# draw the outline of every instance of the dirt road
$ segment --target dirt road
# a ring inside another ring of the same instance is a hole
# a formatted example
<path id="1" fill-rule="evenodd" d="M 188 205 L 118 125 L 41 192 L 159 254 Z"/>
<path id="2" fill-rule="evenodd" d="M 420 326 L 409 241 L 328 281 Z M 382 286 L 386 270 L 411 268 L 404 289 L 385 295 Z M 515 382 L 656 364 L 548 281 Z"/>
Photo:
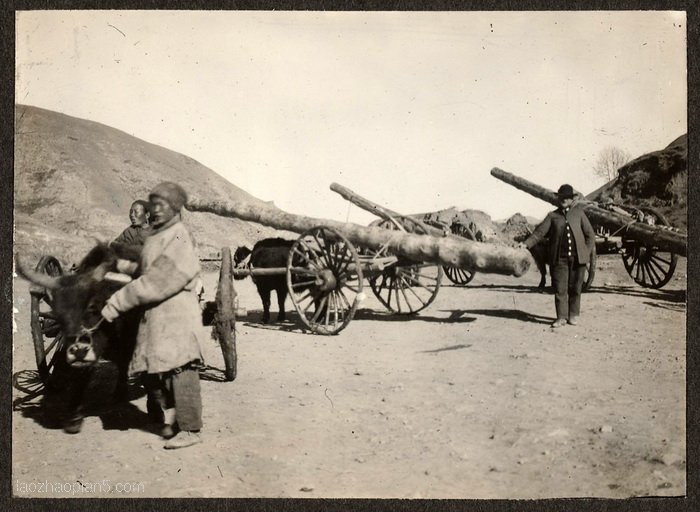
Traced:
<path id="1" fill-rule="evenodd" d="M 14 390 L 12 484 L 15 496 L 236 497 L 501 498 L 672 496 L 685 495 L 685 411 L 686 267 L 682 257 L 673 280 L 661 291 L 637 287 L 625 272 L 619 256 L 600 256 L 594 289 L 584 297 L 581 324 L 552 331 L 553 297 L 536 291 L 538 276 L 532 272 L 521 278 L 478 274 L 468 287 L 443 286 L 432 306 L 411 320 L 386 313 L 371 293 L 350 325 L 336 337 L 303 334 L 295 320 L 281 325 L 260 326 L 260 302 L 250 281 L 237 282 L 241 303 L 250 313 L 238 322 L 239 373 L 234 383 L 221 382 L 222 357 L 213 340 L 206 348 L 210 368 L 203 376 L 205 442 L 198 447 L 167 452 L 145 421 L 145 398 L 139 395 L 131 404 L 87 418 L 82 433 L 73 436 L 44 426 L 36 400 L 23 401 L 24 393 Z M 15 282 L 14 372 L 35 370 L 28 319 L 29 297 L 25 281 Z M 215 274 L 207 274 L 207 293 L 214 295 Z"/>

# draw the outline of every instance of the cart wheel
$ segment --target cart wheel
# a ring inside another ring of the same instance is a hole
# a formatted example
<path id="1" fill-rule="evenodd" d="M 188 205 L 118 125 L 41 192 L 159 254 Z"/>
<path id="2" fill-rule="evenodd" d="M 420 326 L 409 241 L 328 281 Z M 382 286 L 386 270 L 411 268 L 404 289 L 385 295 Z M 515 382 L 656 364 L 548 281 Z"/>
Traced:
<path id="1" fill-rule="evenodd" d="M 357 252 L 352 244 L 335 230 L 325 227 L 315 227 L 300 236 L 291 247 L 287 264 L 287 287 L 294 306 L 302 322 L 312 331 L 318 334 L 336 334 L 346 327 L 352 319 L 362 297 L 363 281 L 362 269 Z"/>
<path id="2" fill-rule="evenodd" d="M 582 291 L 588 291 L 594 280 L 596 268 L 597 260 L 597 254 L 595 246 L 594 246 L 591 252 L 590 257 L 590 261 L 586 266 L 586 270 L 584 276 L 584 280 L 583 284 Z"/>
<path id="3" fill-rule="evenodd" d="M 237 372 L 237 359 L 235 325 L 235 306 L 234 302 L 235 294 L 232 273 L 232 261 L 230 248 L 224 247 L 221 251 L 221 265 L 220 274 L 216 296 L 216 304 L 217 308 L 215 324 L 215 331 L 220 344 L 225 365 L 225 377 L 227 381 L 235 380 Z"/>
<path id="4" fill-rule="evenodd" d="M 438 293 L 443 273 L 442 267 L 431 264 L 413 262 L 400 257 L 397 263 L 387 268 L 379 275 L 372 277 L 369 281 L 372 291 L 384 306 L 395 313 L 408 315 L 418 313 L 432 303 Z M 411 217 L 395 217 L 392 222 L 383 220 L 376 225 L 388 229 L 403 230 L 419 234 L 426 234 L 425 229 Z"/>
<path id="5" fill-rule="evenodd" d="M 443 266 L 443 270 L 448 279 L 453 283 L 459 285 L 466 285 L 474 278 L 475 272 L 461 269 L 457 267 Z M 470 240 L 475 240 L 476 238 L 472 232 L 468 227 L 461 224 L 456 223 L 451 226 L 452 233 L 463 237 Z"/>
<path id="6" fill-rule="evenodd" d="M 677 262 L 678 254 L 668 251 L 663 251 L 652 245 L 647 245 L 633 239 L 623 238 L 621 253 L 626 270 L 636 283 L 644 287 L 657 289 L 663 287 L 672 278 Z M 657 225 L 669 226 L 668 222 L 662 214 L 651 208 L 640 208 L 651 222 Z"/>
<path id="7" fill-rule="evenodd" d="M 42 382 L 46 385 L 58 366 L 64 361 L 64 337 L 61 326 L 53 310 L 53 303 L 51 291 L 45 288 L 35 285 L 30 285 L 31 303 L 30 307 L 31 315 L 30 323 L 38 372 Z M 56 277 L 63 275 L 63 270 L 58 260 L 51 256 L 43 256 L 34 270 Z"/>

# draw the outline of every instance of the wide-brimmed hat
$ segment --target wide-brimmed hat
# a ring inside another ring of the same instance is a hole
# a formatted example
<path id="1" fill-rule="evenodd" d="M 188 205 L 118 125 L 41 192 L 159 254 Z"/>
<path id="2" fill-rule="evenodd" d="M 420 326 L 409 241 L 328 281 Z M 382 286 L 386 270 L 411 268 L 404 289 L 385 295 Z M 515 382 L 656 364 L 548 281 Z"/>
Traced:
<path id="1" fill-rule="evenodd" d="M 154 187 L 149 194 L 149 200 L 154 196 L 160 197 L 167 202 L 174 210 L 179 212 L 186 203 L 187 201 L 187 195 L 184 189 L 178 184 L 171 182 L 162 182 Z"/>
<path id="2" fill-rule="evenodd" d="M 557 194 L 560 199 L 574 198 L 575 195 L 574 190 L 572 186 L 568 184 L 564 184 L 558 189 Z"/>

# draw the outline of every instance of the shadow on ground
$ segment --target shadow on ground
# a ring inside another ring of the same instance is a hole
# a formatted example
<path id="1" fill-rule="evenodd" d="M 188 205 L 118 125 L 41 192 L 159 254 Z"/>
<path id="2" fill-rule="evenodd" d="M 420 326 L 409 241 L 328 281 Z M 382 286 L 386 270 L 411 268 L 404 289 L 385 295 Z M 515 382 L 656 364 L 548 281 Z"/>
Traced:
<path id="1" fill-rule="evenodd" d="M 592 286 L 587 293 L 615 294 L 646 298 L 675 303 L 686 303 L 686 290 L 681 289 L 671 290 L 644 288 L 640 286 L 619 286 L 610 285 L 606 286 Z"/>
<path id="2" fill-rule="evenodd" d="M 536 315 L 521 310 L 513 309 L 471 309 L 467 310 L 442 310 L 445 311 L 451 311 L 450 317 L 450 321 L 457 321 L 461 316 L 466 314 L 473 315 L 488 316 L 516 320 L 524 322 L 544 324 L 550 324 L 553 320 L 553 318 Z M 475 318 L 469 318 L 469 322 L 475 320 Z"/>

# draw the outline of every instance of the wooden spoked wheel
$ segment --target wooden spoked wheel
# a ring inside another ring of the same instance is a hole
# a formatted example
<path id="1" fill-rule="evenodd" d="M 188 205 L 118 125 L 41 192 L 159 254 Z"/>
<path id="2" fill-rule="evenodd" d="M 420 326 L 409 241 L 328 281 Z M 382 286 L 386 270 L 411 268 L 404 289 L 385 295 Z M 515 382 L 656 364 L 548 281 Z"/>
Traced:
<path id="1" fill-rule="evenodd" d="M 653 245 L 645 244 L 633 239 L 623 238 L 621 253 L 626 271 L 635 282 L 644 287 L 657 289 L 663 287 L 672 278 L 677 262 L 678 254 L 668 251 L 664 251 Z M 669 226 L 668 222 L 662 214 L 652 208 L 639 208 L 645 215 L 645 220 L 652 224 L 662 226 Z"/>
<path id="2" fill-rule="evenodd" d="M 443 270 L 448 279 L 453 283 L 461 286 L 469 283 L 474 278 L 475 272 L 461 269 L 456 267 L 447 266 L 443 266 Z M 470 240 L 475 240 L 475 237 L 473 233 L 468 227 L 461 224 L 452 224 L 451 229 L 452 233 Z"/>
<path id="3" fill-rule="evenodd" d="M 237 358 L 235 324 L 235 291 L 233 285 L 232 261 L 230 248 L 224 247 L 221 251 L 221 266 L 219 280 L 216 295 L 216 302 L 217 310 L 215 320 L 215 331 L 221 348 L 225 366 L 225 381 L 234 381 L 237 373 Z"/>
<path id="4" fill-rule="evenodd" d="M 582 291 L 586 291 L 589 289 L 593 282 L 595 275 L 597 260 L 597 256 L 595 244 L 591 252 L 589 262 L 586 267 L 582 289 Z"/>
<path id="5" fill-rule="evenodd" d="M 32 284 L 30 288 L 31 301 L 30 308 L 31 315 L 30 324 L 37 367 L 41 381 L 46 385 L 57 367 L 61 365 L 62 358 L 64 354 L 64 336 L 60 322 L 53 310 L 53 300 L 51 290 Z M 58 260 L 51 256 L 43 256 L 34 270 L 56 277 L 63 275 L 63 270 Z"/>
<path id="6" fill-rule="evenodd" d="M 369 283 L 374 294 L 384 306 L 395 313 L 408 315 L 418 313 L 432 303 L 438 293 L 443 274 L 442 266 L 411 261 L 400 257 L 397 263 L 387 268 L 377 275 L 370 278 Z M 402 230 L 418 234 L 426 234 L 425 229 L 411 217 L 396 217 L 393 222 L 384 219 L 377 225 L 387 229 Z M 385 251 L 381 250 L 372 254 L 374 256 L 382 256 Z"/>
<path id="7" fill-rule="evenodd" d="M 362 269 L 358 255 L 353 245 L 344 237 L 335 230 L 325 227 L 316 227 L 301 235 L 292 246 L 288 257 L 286 277 L 289 294 L 301 321 L 314 333 L 328 335 L 338 333 L 347 326 L 352 319 L 362 298 L 363 280 Z"/>

